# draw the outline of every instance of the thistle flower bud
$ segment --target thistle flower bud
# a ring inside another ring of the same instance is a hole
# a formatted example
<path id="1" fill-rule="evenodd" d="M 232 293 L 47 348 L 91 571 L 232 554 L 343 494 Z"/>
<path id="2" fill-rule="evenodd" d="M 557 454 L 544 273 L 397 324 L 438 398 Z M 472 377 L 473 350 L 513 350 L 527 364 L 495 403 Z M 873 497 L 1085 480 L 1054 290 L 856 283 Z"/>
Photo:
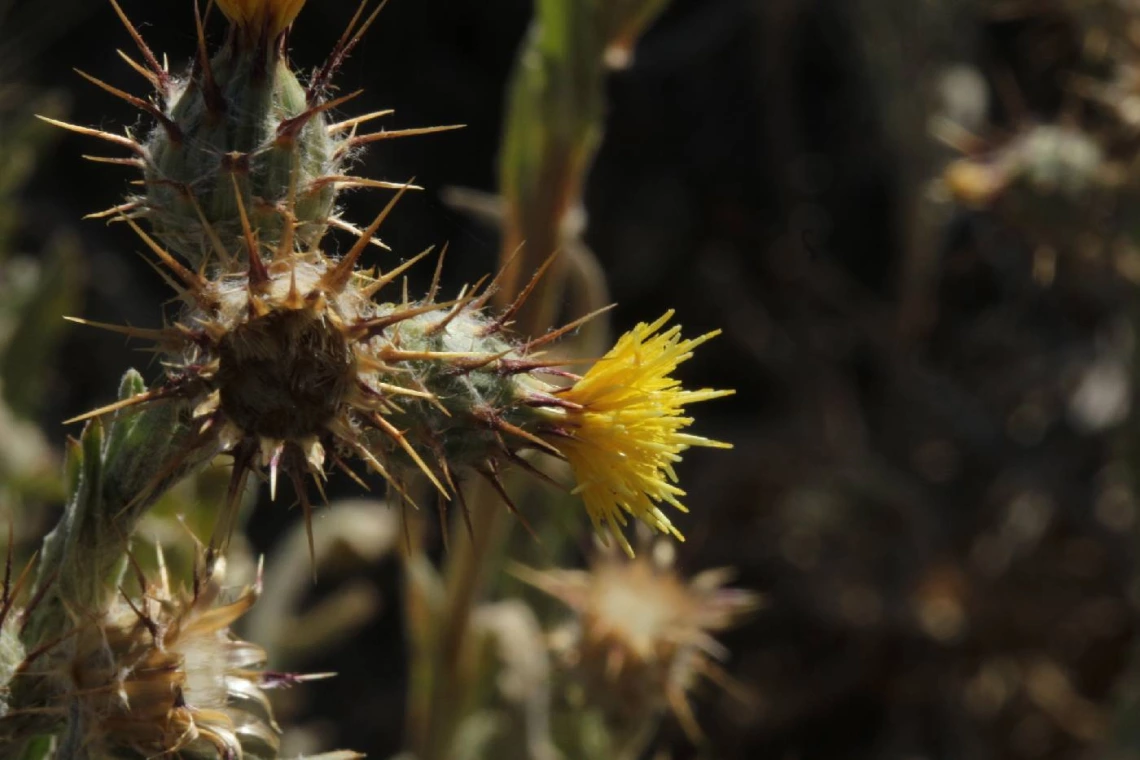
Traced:
<path id="1" fill-rule="evenodd" d="M 249 211 L 251 225 L 263 243 L 274 247 L 280 243 L 287 214 L 294 215 L 297 243 L 308 248 L 324 234 L 336 200 L 337 184 L 324 178 L 339 175 L 346 152 L 329 133 L 323 99 L 303 88 L 285 58 L 274 49 L 243 44 L 250 29 L 272 30 L 289 15 L 279 16 L 296 3 L 227 3 L 239 31 L 184 82 L 172 86 L 164 116 L 144 146 L 147 195 L 140 202 L 156 234 L 173 251 L 195 264 L 213 253 L 218 241 L 240 240 L 242 233 L 239 204 Z M 258 27 L 242 26 L 247 22 L 262 24 Z"/>
<path id="2" fill-rule="evenodd" d="M 46 122 L 103 140 L 132 152 L 132 157 L 89 157 L 95 161 L 137 167 L 143 174 L 145 193 L 92 216 L 96 218 L 147 218 L 162 244 L 198 269 L 212 259 L 224 266 L 242 252 L 237 244 L 248 231 L 267 247 L 310 250 L 332 225 L 356 233 L 356 228 L 336 216 L 336 198 L 343 188 L 391 188 L 392 183 L 344 174 L 347 164 L 361 147 L 375 141 L 458 128 L 450 126 L 356 134 L 362 125 L 392 112 L 378 111 L 331 125 L 327 114 L 359 93 L 330 100 L 325 96 L 333 76 L 380 10 L 364 18 L 358 12 L 324 64 L 302 85 L 284 53 L 284 32 L 302 8 L 305 0 L 221 0 L 219 4 L 233 28 L 220 49 L 208 51 L 201 18 L 198 22 L 199 49 L 196 64 L 183 79 L 170 75 L 114 0 L 110 0 L 142 54 L 142 62 L 126 60 L 155 87 L 155 98 L 139 98 L 83 73 L 84 78 L 149 114 L 157 124 L 147 139 L 142 140 L 44 118 Z"/>

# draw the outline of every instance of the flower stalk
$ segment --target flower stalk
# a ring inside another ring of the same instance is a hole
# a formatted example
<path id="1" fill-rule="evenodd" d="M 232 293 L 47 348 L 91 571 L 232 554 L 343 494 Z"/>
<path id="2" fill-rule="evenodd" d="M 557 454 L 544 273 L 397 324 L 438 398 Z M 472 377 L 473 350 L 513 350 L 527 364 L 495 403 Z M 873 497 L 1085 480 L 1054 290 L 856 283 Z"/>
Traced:
<path id="1" fill-rule="evenodd" d="M 499 169 L 503 236 L 499 260 L 503 275 L 498 297 L 500 306 L 508 305 L 524 287 L 526 273 L 542 266 L 550 252 L 564 249 L 588 253 L 577 238 L 581 228 L 571 220 L 581 204 L 582 186 L 601 136 L 604 105 L 603 91 L 607 49 L 615 43 L 629 47 L 665 4 L 660 0 L 636 0 L 616 5 L 547 0 L 535 4 L 535 18 L 519 53 L 510 83 Z M 421 760 L 448 757 L 475 685 L 471 669 L 463 664 L 472 657 L 470 627 L 474 609 L 483 596 L 487 582 L 501 570 L 508 525 L 493 489 L 484 481 L 469 494 L 472 529 L 469 537 L 460 531 L 445 568 L 444 605 L 432 643 L 417 648 L 411 672 L 424 675 L 411 681 L 408 747 Z M 556 260 L 518 315 L 516 328 L 524 334 L 539 334 L 555 323 L 566 285 L 566 263 Z"/>

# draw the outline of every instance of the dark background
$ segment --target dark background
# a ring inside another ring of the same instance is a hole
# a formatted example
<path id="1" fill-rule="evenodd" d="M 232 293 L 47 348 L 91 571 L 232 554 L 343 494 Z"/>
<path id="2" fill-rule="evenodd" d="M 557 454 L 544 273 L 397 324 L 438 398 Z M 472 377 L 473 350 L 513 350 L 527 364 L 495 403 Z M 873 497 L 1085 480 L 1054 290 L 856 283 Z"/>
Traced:
<path id="1" fill-rule="evenodd" d="M 914 281 L 914 203 L 946 157 L 928 144 L 929 82 L 944 62 L 968 63 L 989 83 L 1012 82 L 1025 115 L 1053 119 L 1062 103 L 1059 74 L 1079 63 L 1081 31 L 1049 2 L 1004 16 L 948 0 L 934 30 L 908 3 L 830 0 L 675 0 L 642 40 L 633 68 L 611 76 L 606 134 L 586 192 L 589 243 L 609 276 L 619 329 L 674 308 L 688 333 L 725 329 L 684 372 L 691 385 L 737 388 L 737 396 L 700 409 L 698 432 L 736 444 L 732 453 L 692 451 L 681 472 L 694 514 L 681 517 L 683 567 L 736 566 L 740 585 L 764 592 L 768 606 L 748 624 L 722 637 L 733 653 L 727 667 L 754 695 L 746 704 L 710 687 L 698 692 L 698 716 L 717 758 L 917 758 L 1082 757 L 1097 737 L 1074 730 L 1057 716 L 1082 705 L 1110 717 L 1134 636 L 1132 530 L 1105 526 L 1096 511 L 1124 456 L 1117 430 L 1082 430 L 1064 417 L 1064 399 L 1126 310 L 1129 290 L 1113 276 L 1077 274 L 1047 289 L 1032 280 L 1034 237 L 996 213 L 945 207 L 920 250 L 927 277 Z M 366 87 L 351 113 L 394 107 L 388 128 L 464 122 L 463 131 L 380 144 L 369 152 L 361 174 L 398 181 L 414 176 L 428 190 L 403 200 L 384 238 L 401 256 L 449 240 L 448 275 L 453 286 L 495 268 L 496 233 L 444 205 L 439 192 L 448 185 L 493 190 L 505 82 L 531 10 L 524 0 L 393 0 L 337 80 L 343 92 Z M 78 159 L 104 146 L 66 134 L 27 187 L 20 249 L 38 251 L 51 232 L 71 227 L 82 242 L 87 287 L 82 315 L 95 320 L 151 326 L 169 294 L 137 256 L 130 231 L 78 218 L 118 202 L 131 175 Z M 18 0 L 1 36 L 24 82 L 68 93 L 71 121 L 109 128 L 146 121 L 69 71 L 74 65 L 111 84 L 141 92 L 143 83 L 112 52 L 132 45 L 110 7 L 96 1 L 61 5 Z M 337 680 L 312 686 L 314 711 L 335 721 L 341 744 L 382 758 L 398 750 L 405 672 L 398 604 L 343 651 L 329 653 L 313 667 L 341 671 Z M 143 361 L 113 336 L 73 329 L 60 355 L 43 424 L 62 439 L 57 420 L 109 401 L 123 368 Z M 147 40 L 178 69 L 195 48 L 188 3 L 122 0 Z M 321 61 L 355 7 L 349 0 L 310 0 L 292 37 L 292 58 L 304 68 Z M 1058 708 L 1030 686 L 1052 663 L 1068 676 L 1071 704 Z M 255 544 L 269 547 L 290 516 L 262 504 L 252 526 Z M 381 198 L 361 191 L 347 199 L 349 219 L 370 218 Z M 1016 128 L 1008 100 L 990 96 L 989 113 L 997 132 Z M 670 722 L 658 742 L 682 758 L 696 753 Z M 985 674 L 1010 672 L 1015 686 L 995 704 Z M 1027 404 L 1046 421 L 1027 435 L 1016 425 Z M 394 600 L 398 581 L 393 562 L 375 576 Z"/>

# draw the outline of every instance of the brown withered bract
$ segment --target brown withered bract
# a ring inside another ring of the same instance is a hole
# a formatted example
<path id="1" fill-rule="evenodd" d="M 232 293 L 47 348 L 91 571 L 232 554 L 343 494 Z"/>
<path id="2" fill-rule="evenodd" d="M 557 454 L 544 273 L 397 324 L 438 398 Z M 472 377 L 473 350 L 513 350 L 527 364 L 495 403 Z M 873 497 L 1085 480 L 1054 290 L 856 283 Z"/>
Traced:
<path id="1" fill-rule="evenodd" d="M 280 746 L 279 733 L 265 690 L 309 678 L 264 671 L 267 656 L 263 648 L 234 636 L 229 627 L 252 607 L 260 593 L 261 578 L 228 601 L 223 591 L 224 563 L 219 560 L 210 568 L 199 568 L 192 589 L 179 593 L 172 591 L 160 550 L 158 580 L 148 582 L 139 597 L 124 595 L 101 619 L 80 627 L 67 675 L 72 684 L 69 712 L 82 721 L 87 748 L 115 756 L 127 751 L 146 756 L 275 757 Z"/>

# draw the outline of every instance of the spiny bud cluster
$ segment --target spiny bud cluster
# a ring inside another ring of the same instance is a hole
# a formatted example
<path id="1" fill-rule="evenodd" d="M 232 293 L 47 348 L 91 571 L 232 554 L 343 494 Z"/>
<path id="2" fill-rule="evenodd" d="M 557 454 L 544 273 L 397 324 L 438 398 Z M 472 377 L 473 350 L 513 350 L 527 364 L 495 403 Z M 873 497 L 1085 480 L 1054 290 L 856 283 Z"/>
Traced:
<path id="1" fill-rule="evenodd" d="M 685 405 L 725 395 L 725 391 L 684 391 L 670 373 L 706 338 L 682 340 L 676 327 L 661 332 L 670 315 L 634 329 L 582 378 L 565 371 L 540 350 L 584 321 L 521 342 L 509 333 L 510 322 L 543 271 L 501 315 L 485 310 L 496 281 L 465 288 L 453 300 L 439 300 L 440 268 L 424 298 L 392 297 L 393 284 L 430 250 L 386 271 L 358 267 L 399 197 L 413 186 L 344 176 L 341 167 L 354 148 L 371 141 L 439 128 L 356 135 L 356 128 L 386 111 L 328 124 L 326 114 L 350 98 L 323 99 L 330 78 L 376 16 L 357 13 L 326 63 L 302 86 L 284 56 L 286 29 L 300 2 L 228 0 L 220 4 L 232 23 L 221 50 L 209 55 L 200 18 L 198 64 L 184 80 L 174 81 L 123 16 L 146 61 L 135 65 L 153 84 L 163 108 L 98 83 L 152 113 L 159 124 L 146 143 L 69 125 L 73 129 L 127 145 L 145 174 L 147 193 L 104 214 L 128 222 L 164 269 L 185 307 L 173 326 L 155 330 L 98 325 L 151 341 L 166 355 L 166 375 L 145 393 L 76 418 L 83 419 L 134 405 L 177 399 L 191 402 L 194 436 L 164 471 L 206 451 L 229 452 L 235 460 L 228 501 L 211 547 L 220 549 L 230 531 L 244 482 L 252 472 L 265 472 L 275 495 L 280 473 L 291 479 L 307 517 L 306 477 L 321 488 L 327 469 L 337 466 L 359 480 L 354 460 L 380 475 L 403 500 L 412 501 L 405 483 L 408 473 L 421 472 L 446 500 L 462 498 L 457 481 L 470 471 L 488 478 L 505 498 L 497 473 L 526 448 L 570 461 L 592 521 L 630 550 L 622 532 L 628 515 L 680 536 L 659 505 L 664 502 L 683 509 L 673 467 L 689 446 L 724 446 L 682 431 L 693 421 L 683 415 Z M 346 186 L 398 187 L 399 192 L 365 229 L 335 217 L 336 190 Z M 319 243 L 330 224 L 352 231 L 358 240 L 342 258 L 326 254 Z M 152 237 L 137 222 L 149 222 Z"/>

